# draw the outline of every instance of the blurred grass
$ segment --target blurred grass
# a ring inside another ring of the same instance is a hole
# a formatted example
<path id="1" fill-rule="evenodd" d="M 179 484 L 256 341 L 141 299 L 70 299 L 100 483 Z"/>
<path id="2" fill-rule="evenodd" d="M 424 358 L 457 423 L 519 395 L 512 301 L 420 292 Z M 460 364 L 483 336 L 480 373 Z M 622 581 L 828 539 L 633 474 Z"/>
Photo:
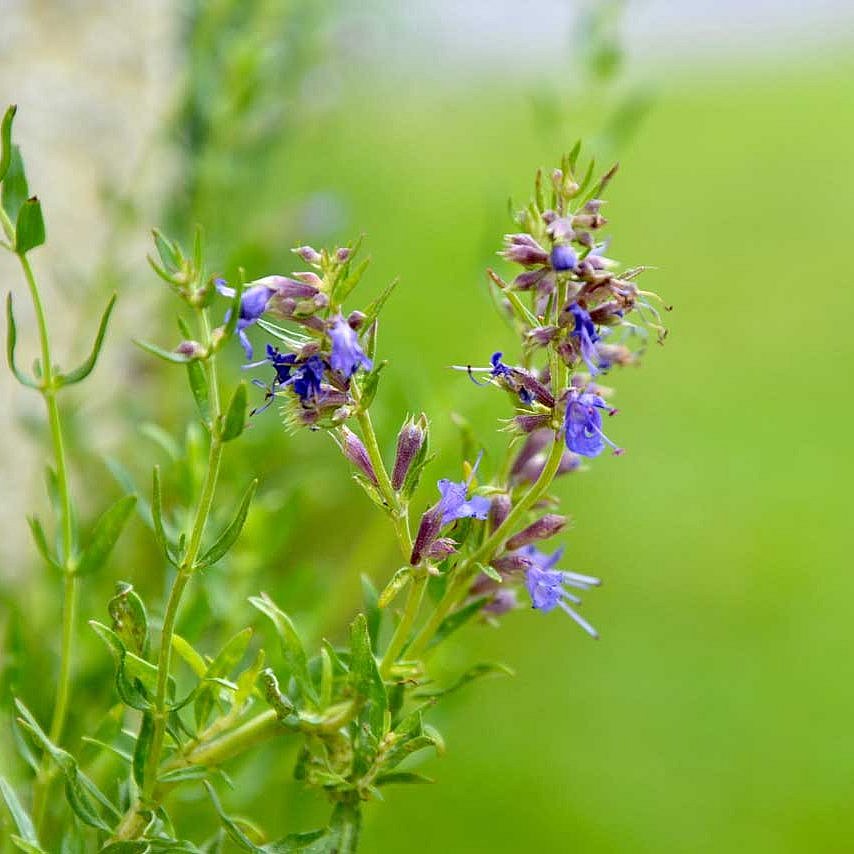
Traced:
<path id="1" fill-rule="evenodd" d="M 854 700 L 846 659 L 854 581 L 848 573 L 852 460 L 848 447 L 854 343 L 840 325 L 854 305 L 847 254 L 854 211 L 854 170 L 850 167 L 854 90 L 850 62 L 822 71 L 751 71 L 669 85 L 627 152 L 609 198 L 613 255 L 626 263 L 659 265 L 643 281 L 675 305 L 667 347 L 652 347 L 642 367 L 614 374 L 620 415 L 607 426 L 628 455 L 594 460 L 588 472 L 563 481 L 560 491 L 576 524 L 565 541 L 569 568 L 604 576 L 605 587 L 586 598 L 585 609 L 604 637 L 593 644 L 565 618 L 522 612 L 508 616 L 501 632 L 472 628 L 446 653 L 442 670 L 452 675 L 478 660 L 503 660 L 519 675 L 472 686 L 435 713 L 450 752 L 425 768 L 440 784 L 426 789 L 392 789 L 368 811 L 364 852 L 844 851 L 854 828 L 850 807 L 854 741 L 847 731 Z M 282 223 L 293 202 L 331 189 L 345 207 L 346 228 L 335 211 L 317 227 L 345 240 L 364 230 L 374 262 L 359 302 L 399 274 L 402 281 L 383 318 L 379 347 L 388 359 L 376 421 L 389 450 L 404 412 L 428 411 L 441 449 L 420 500 L 433 498 L 433 479 L 460 471 L 451 411 L 465 413 L 486 445 L 485 473 L 497 448 L 496 419 L 507 416 L 505 398 L 446 370 L 449 364 L 484 361 L 497 348 L 512 354 L 512 337 L 492 307 L 483 272 L 508 227 L 507 194 L 525 201 L 536 166 L 550 167 L 573 140 L 600 127 L 591 105 L 574 104 L 577 126 L 560 133 L 537 124 L 529 95 L 496 82 L 441 93 L 404 79 L 382 84 L 367 80 L 345 96 L 346 110 L 315 117 L 294 143 L 264 156 L 266 170 L 226 214 L 208 219 L 212 257 L 231 260 L 241 204 Z M 263 469 L 263 491 L 234 561 L 207 574 L 209 592 L 183 614 L 183 634 L 203 631 L 213 615 L 235 628 L 254 618 L 243 596 L 265 588 L 315 633 L 344 625 L 356 607 L 359 571 L 369 571 L 380 584 L 397 566 L 382 521 L 347 478 L 330 442 L 318 434 L 283 435 L 271 409 L 250 433 L 241 459 L 228 463 L 227 477 L 239 483 Z M 236 775 L 239 807 L 259 803 L 254 813 L 273 832 L 309 828 L 328 810 L 288 781 L 292 756 L 285 744 L 266 749 Z M 107 658 L 87 636 L 81 692 L 108 697 Z M 272 249 L 245 259 L 250 277 L 295 269 L 288 242 Z M 163 581 L 137 568 L 154 565 L 150 556 L 110 570 L 157 597 Z M 212 815 L 191 791 L 179 827 Z M 162 388 L 184 380 L 152 372 L 173 418 L 185 417 Z M 123 458 L 145 472 L 153 452 L 145 445 Z M 103 617 L 105 599 L 90 594 L 80 617 Z M 278 781 L 281 806 L 270 810 L 267 780 Z M 305 609 L 320 595 L 326 611 L 311 616 Z M 47 614 L 42 590 L 32 610 Z M 318 535 L 332 518 L 336 536 Z M 299 243 L 317 236 L 307 225 Z"/>

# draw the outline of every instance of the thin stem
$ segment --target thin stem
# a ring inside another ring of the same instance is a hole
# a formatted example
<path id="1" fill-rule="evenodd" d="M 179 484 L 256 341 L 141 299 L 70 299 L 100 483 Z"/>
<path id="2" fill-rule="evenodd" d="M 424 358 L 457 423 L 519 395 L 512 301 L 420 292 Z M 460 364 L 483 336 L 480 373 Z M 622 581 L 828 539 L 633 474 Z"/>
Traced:
<path id="1" fill-rule="evenodd" d="M 74 541 L 73 516 L 65 451 L 61 422 L 56 396 L 56 381 L 45 312 L 39 289 L 30 262 L 24 253 L 18 256 L 30 294 L 36 318 L 41 355 L 40 392 L 45 403 L 53 448 L 57 489 L 60 504 L 61 544 L 60 558 L 64 581 L 60 662 L 56 698 L 49 733 L 50 740 L 59 744 L 64 730 L 69 704 L 77 604 L 79 596 L 77 578 L 74 573 Z M 41 825 L 44 817 L 48 788 L 53 777 L 49 761 L 45 756 L 34 783 L 34 812 L 37 826 Z M 8 223 L 8 219 L 3 211 L 4 220 Z"/>
<path id="2" fill-rule="evenodd" d="M 419 612 L 428 579 L 427 573 L 423 568 L 410 586 L 403 613 L 397 625 L 380 664 L 380 673 L 383 678 L 388 677 L 400 653 L 406 645 L 410 632 Z"/>
<path id="3" fill-rule="evenodd" d="M 400 502 L 399 498 L 393 487 L 389 476 L 384 464 L 376 435 L 369 412 L 360 408 L 357 415 L 357 419 L 361 428 L 367 452 L 376 474 L 381 494 L 388 505 L 395 532 L 404 560 L 408 561 L 411 555 L 413 543 L 409 526 L 408 508 Z"/>
<path id="4" fill-rule="evenodd" d="M 152 797 L 157 781 L 157 774 L 164 742 L 167 718 L 166 699 L 171 666 L 172 638 L 182 595 L 194 570 L 204 532 L 210 513 L 217 484 L 223 446 L 218 434 L 218 423 L 220 415 L 220 402 L 215 361 L 212 357 L 208 362 L 208 377 L 212 404 L 213 420 L 207 470 L 186 551 L 177 572 L 171 588 L 165 612 L 157 665 L 157 681 L 153 717 L 152 742 L 146 761 L 141 798 L 143 802 Z M 210 339 L 210 325 L 207 310 L 203 309 L 199 313 L 205 341 Z"/>

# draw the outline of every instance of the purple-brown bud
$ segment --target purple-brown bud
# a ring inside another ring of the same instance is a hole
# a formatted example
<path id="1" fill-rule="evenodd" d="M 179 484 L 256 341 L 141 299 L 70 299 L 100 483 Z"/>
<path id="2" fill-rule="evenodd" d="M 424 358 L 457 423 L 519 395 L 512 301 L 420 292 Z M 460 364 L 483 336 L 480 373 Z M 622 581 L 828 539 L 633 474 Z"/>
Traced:
<path id="1" fill-rule="evenodd" d="M 365 313 L 354 309 L 347 317 L 347 323 L 352 329 L 357 330 L 362 327 L 367 317 Z"/>
<path id="2" fill-rule="evenodd" d="M 507 545 L 508 550 L 515 550 L 540 540 L 547 539 L 556 534 L 565 527 L 567 520 L 565 516 L 557 514 L 546 514 L 508 540 Z"/>
<path id="3" fill-rule="evenodd" d="M 491 566 L 503 576 L 511 574 L 525 571 L 531 567 L 532 563 L 530 559 L 522 555 L 506 553 L 492 560 Z"/>
<path id="4" fill-rule="evenodd" d="M 291 251 L 298 255 L 307 263 L 314 264 L 319 264 L 321 261 L 321 254 L 311 246 L 306 245 L 305 246 L 297 247 Z"/>
<path id="5" fill-rule="evenodd" d="M 340 446 L 344 456 L 362 472 L 374 486 L 378 486 L 378 480 L 366 449 L 364 445 L 357 435 L 346 426 L 341 426 L 340 431 L 341 438 Z"/>
<path id="6" fill-rule="evenodd" d="M 512 507 L 512 502 L 509 495 L 505 493 L 499 493 L 492 497 L 488 516 L 490 531 L 494 531 L 502 524 L 509 514 Z"/>
<path id="7" fill-rule="evenodd" d="M 181 342 L 175 349 L 175 353 L 189 357 L 193 359 L 197 359 L 202 358 L 205 354 L 205 349 L 199 342 L 192 340 L 187 340 Z"/>
<path id="8" fill-rule="evenodd" d="M 447 557 L 455 552 L 457 546 L 454 540 L 446 537 L 435 540 L 426 550 L 426 554 L 429 558 L 440 561 Z"/>
<path id="9" fill-rule="evenodd" d="M 403 424 L 398 435 L 396 456 L 391 477 L 392 486 L 396 491 L 401 489 L 413 462 L 424 444 L 426 433 L 426 416 L 422 415 L 417 422 L 410 418 Z"/>
<path id="10" fill-rule="evenodd" d="M 437 503 L 423 514 L 415 540 L 410 560 L 411 565 L 418 565 L 421 561 L 422 557 L 428 554 L 430 548 L 436 541 L 441 528 L 443 512 L 441 506 Z"/>
<path id="11" fill-rule="evenodd" d="M 347 261 L 352 253 L 351 249 L 347 247 L 343 247 L 336 250 L 336 259 L 339 263 L 343 263 Z"/>
<path id="12" fill-rule="evenodd" d="M 509 261 L 518 263 L 524 266 L 533 266 L 547 263 L 549 255 L 530 235 L 523 233 L 515 234 L 505 235 L 506 246 L 502 254 Z"/>

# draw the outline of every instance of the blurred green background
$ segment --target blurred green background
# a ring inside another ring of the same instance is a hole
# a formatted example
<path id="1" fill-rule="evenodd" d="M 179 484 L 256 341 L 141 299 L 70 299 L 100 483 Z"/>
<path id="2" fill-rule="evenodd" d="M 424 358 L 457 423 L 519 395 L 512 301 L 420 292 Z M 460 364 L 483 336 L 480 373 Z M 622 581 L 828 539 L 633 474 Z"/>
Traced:
<path id="1" fill-rule="evenodd" d="M 501 629 L 469 627 L 448 648 L 438 672 L 451 675 L 484 658 L 509 663 L 518 675 L 473 685 L 436 710 L 433 721 L 447 738 L 448 755 L 424 764 L 437 786 L 385 789 L 386 802 L 368 807 L 364 852 L 703 851 L 795 852 L 849 850 L 854 827 L 853 689 L 847 659 L 854 591 L 847 555 L 851 534 L 850 384 L 854 347 L 843 325 L 854 304 L 847 248 L 854 215 L 854 66 L 843 52 L 816 59 L 773 60 L 659 75 L 651 107 L 637 126 L 609 136 L 611 80 L 579 86 L 568 100 L 549 101 L 560 87 L 472 75 L 458 83 L 380 74 L 343 84 L 335 101 L 318 111 L 302 102 L 250 151 L 234 123 L 214 109 L 208 135 L 178 138 L 198 183 L 173 185 L 161 212 L 180 232 L 200 220 L 207 229 L 211 262 L 232 274 L 239 263 L 253 276 L 296 269 L 290 245 L 349 239 L 363 231 L 374 263 L 356 303 L 365 302 L 395 275 L 402 281 L 383 318 L 379 346 L 388 360 L 376 421 L 389 453 L 404 414 L 424 410 L 432 417 L 439 455 L 420 501 L 432 500 L 433 480 L 459 472 L 459 440 L 449 414 L 464 413 L 487 449 L 485 471 L 503 439 L 494 429 L 507 414 L 505 398 L 446 370 L 450 363 L 483 362 L 493 350 L 513 348 L 512 337 L 491 304 L 484 273 L 509 226 L 506 197 L 525 201 L 537 166 L 550 167 L 579 135 L 593 139 L 593 151 L 622 161 L 607 207 L 612 255 L 625 263 L 655 265 L 643 282 L 674 305 L 666 347 L 651 347 L 641 367 L 613 374 L 620 412 L 609 432 L 629 453 L 597 460 L 557 488 L 575 524 L 563 537 L 570 569 L 603 576 L 604 587 L 586 598 L 586 612 L 603 636 L 593 643 L 564 618 L 521 611 L 505 617 Z M 181 633 L 216 639 L 255 619 L 245 596 L 267 589 L 310 635 L 339 637 L 358 604 L 358 574 L 365 571 L 381 585 L 397 567 L 389 534 L 321 434 L 285 435 L 270 409 L 228 463 L 222 513 L 254 470 L 263 472 L 262 492 L 233 561 L 210 571 L 183 612 Z M 148 438 L 112 443 L 91 435 L 102 422 L 124 431 L 143 418 L 158 420 L 178 438 L 192 410 L 182 374 L 150 363 L 115 333 L 100 372 L 119 391 L 98 401 L 73 400 L 78 492 L 110 482 L 104 457 L 114 458 L 144 485 L 151 463 L 169 461 Z M 0 610 L 6 683 L 44 716 L 51 701 L 35 673 L 55 666 L 56 648 L 31 642 L 57 621 L 51 580 L 29 555 L 26 570 L 8 571 Z M 327 808 L 291 783 L 288 746 L 275 744 L 231 770 L 238 788 L 225 799 L 275 834 L 314 826 Z M 114 579 L 131 580 L 157 614 L 164 581 L 143 523 L 135 523 L 104 577 L 85 594 L 81 618 L 101 618 Z M 136 293 L 156 286 L 137 261 L 123 258 L 129 272 L 105 265 L 120 290 L 122 319 L 144 337 L 171 342 L 173 308 Z M 107 656 L 82 627 L 78 736 L 112 700 Z M 215 823 L 206 802 L 188 790 L 178 821 Z M 248 78 L 242 65 L 226 71 L 216 60 L 206 86 Z M 189 27 L 187 61 L 206 61 L 199 28 Z M 93 279 L 85 293 L 99 299 L 106 282 Z M 260 92 L 278 79 L 265 71 L 256 78 Z M 118 400 L 128 409 L 126 422 L 109 413 Z M 304 77 L 313 55 L 287 73 Z M 197 101 L 195 126 L 204 125 L 205 103 Z M 14 765 L 6 735 L 0 758 Z M 5 453 L 28 440 L 19 431 Z M 179 109 L 174 127 L 191 126 Z M 127 231 L 144 228 L 131 214 Z"/>

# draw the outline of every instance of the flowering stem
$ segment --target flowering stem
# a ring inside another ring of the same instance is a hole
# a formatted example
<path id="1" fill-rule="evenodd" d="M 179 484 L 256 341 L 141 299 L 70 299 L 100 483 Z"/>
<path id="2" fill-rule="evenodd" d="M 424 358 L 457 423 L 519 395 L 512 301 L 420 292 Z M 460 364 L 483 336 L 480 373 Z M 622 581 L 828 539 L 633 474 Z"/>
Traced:
<path id="1" fill-rule="evenodd" d="M 389 476 L 384 464 L 369 412 L 359 408 L 357 416 L 368 455 L 377 477 L 378 484 L 382 495 L 388 506 L 395 532 L 404 560 L 409 561 L 413 545 L 409 527 L 408 508 L 401 503 L 393 487 Z"/>
<path id="2" fill-rule="evenodd" d="M 150 748 L 146 761 L 143 785 L 140 800 L 145 803 L 154 793 L 165 734 L 168 713 L 166 703 L 169 676 L 171 664 L 172 639 L 181 598 L 194 570 L 206 524 L 210 514 L 217 483 L 223 448 L 217 427 L 220 415 L 220 407 L 215 360 L 210 358 L 207 363 L 213 415 L 208 465 L 187 548 L 172 584 L 164 616 L 157 666 L 157 683 L 153 711 L 153 728 Z M 206 308 L 200 311 L 200 320 L 205 340 L 209 340 L 210 326 Z"/>
<path id="3" fill-rule="evenodd" d="M 396 627 L 380 665 L 380 673 L 383 678 L 387 677 L 396 662 L 408 639 L 411 630 L 419 611 L 428 579 L 427 572 L 422 569 L 410 586 L 402 616 Z"/>
<path id="4" fill-rule="evenodd" d="M 78 597 L 78 581 L 74 572 L 73 557 L 74 544 L 73 515 L 61 421 L 56 396 L 57 388 L 46 318 L 40 292 L 27 255 L 19 252 L 18 257 L 28 286 L 36 317 L 41 355 L 41 372 L 39 391 L 45 403 L 54 454 L 56 485 L 60 505 L 61 541 L 60 561 L 64 582 L 60 663 L 56 698 L 48 737 L 56 744 L 61 740 L 68 711 L 72 670 L 73 647 Z M 38 772 L 34 786 L 34 811 L 37 827 L 43 822 L 47 791 L 53 776 L 49 762 L 46 757 Z M 6 224 L 11 225 L 4 211 L 2 215 Z"/>

